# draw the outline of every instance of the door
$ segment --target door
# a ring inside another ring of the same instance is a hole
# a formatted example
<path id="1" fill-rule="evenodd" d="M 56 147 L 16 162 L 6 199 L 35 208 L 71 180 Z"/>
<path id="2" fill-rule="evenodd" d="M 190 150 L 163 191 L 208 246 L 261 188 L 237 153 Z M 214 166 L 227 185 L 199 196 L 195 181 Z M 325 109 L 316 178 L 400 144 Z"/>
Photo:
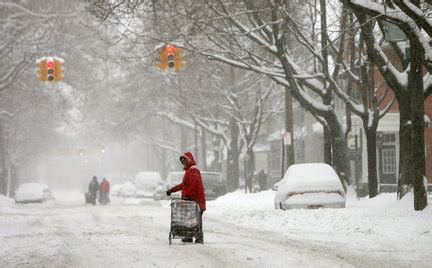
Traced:
<path id="1" fill-rule="evenodd" d="M 395 134 L 382 134 L 382 145 L 379 150 L 380 172 L 380 179 L 381 189 L 386 190 L 385 186 L 391 185 L 396 186 L 397 182 L 397 176 L 396 153 L 396 147 Z M 393 186 L 388 188 L 394 188 Z"/>

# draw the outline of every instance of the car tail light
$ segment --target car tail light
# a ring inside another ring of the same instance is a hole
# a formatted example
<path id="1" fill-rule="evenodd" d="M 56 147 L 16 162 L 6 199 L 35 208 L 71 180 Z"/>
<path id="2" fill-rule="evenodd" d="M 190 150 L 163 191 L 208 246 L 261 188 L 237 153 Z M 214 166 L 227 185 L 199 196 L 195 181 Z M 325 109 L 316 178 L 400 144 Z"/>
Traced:
<path id="1" fill-rule="evenodd" d="M 337 191 L 337 193 L 343 197 L 345 197 L 345 193 L 342 191 Z"/>
<path id="2" fill-rule="evenodd" d="M 289 192 L 288 195 L 288 197 L 290 197 L 294 195 L 305 194 L 302 192 Z"/>
<path id="3" fill-rule="evenodd" d="M 345 197 L 345 193 L 343 191 L 337 190 L 339 191 L 326 191 L 326 193 L 336 193 L 340 195 L 341 197 Z"/>

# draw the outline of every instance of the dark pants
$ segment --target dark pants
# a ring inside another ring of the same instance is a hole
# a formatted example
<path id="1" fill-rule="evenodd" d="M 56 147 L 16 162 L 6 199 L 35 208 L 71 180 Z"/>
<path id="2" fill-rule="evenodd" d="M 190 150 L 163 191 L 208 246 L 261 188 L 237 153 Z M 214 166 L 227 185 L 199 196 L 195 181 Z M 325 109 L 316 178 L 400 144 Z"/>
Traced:
<path id="1" fill-rule="evenodd" d="M 106 204 L 110 203 L 109 196 L 109 192 L 100 192 L 100 203 L 102 204 Z"/>
<path id="2" fill-rule="evenodd" d="M 202 239 L 203 237 L 203 218 L 202 218 L 204 211 L 201 211 L 200 214 L 200 228 L 201 230 L 200 237 L 197 237 L 197 239 Z"/>

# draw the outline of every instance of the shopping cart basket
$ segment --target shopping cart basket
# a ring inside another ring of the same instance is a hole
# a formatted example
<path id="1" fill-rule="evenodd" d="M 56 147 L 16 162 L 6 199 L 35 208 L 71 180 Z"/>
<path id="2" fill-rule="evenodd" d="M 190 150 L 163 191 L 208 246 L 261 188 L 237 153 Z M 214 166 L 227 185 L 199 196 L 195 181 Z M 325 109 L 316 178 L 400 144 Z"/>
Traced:
<path id="1" fill-rule="evenodd" d="M 171 199 L 171 223 L 169 235 L 169 244 L 171 245 L 173 238 L 196 237 L 194 238 L 202 237 L 202 226 L 201 221 L 202 221 L 200 212 L 199 205 L 194 201 L 179 199 Z"/>

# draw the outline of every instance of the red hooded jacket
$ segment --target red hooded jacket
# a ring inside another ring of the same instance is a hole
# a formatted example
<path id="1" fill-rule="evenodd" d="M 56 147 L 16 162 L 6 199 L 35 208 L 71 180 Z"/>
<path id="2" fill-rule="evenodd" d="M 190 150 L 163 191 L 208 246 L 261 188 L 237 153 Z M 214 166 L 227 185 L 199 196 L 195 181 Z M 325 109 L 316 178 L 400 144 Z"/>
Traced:
<path id="1" fill-rule="evenodd" d="M 100 191 L 103 192 L 109 192 L 110 190 L 110 186 L 108 181 L 104 179 L 100 184 Z"/>
<path id="2" fill-rule="evenodd" d="M 198 203 L 202 212 L 206 210 L 206 205 L 205 194 L 202 180 L 200 172 L 197 167 L 193 156 L 191 152 L 187 152 L 182 155 L 182 157 L 185 157 L 188 163 L 184 169 L 185 173 L 182 182 L 171 189 L 171 192 L 176 192 L 182 190 L 182 198 L 190 198 Z"/>

